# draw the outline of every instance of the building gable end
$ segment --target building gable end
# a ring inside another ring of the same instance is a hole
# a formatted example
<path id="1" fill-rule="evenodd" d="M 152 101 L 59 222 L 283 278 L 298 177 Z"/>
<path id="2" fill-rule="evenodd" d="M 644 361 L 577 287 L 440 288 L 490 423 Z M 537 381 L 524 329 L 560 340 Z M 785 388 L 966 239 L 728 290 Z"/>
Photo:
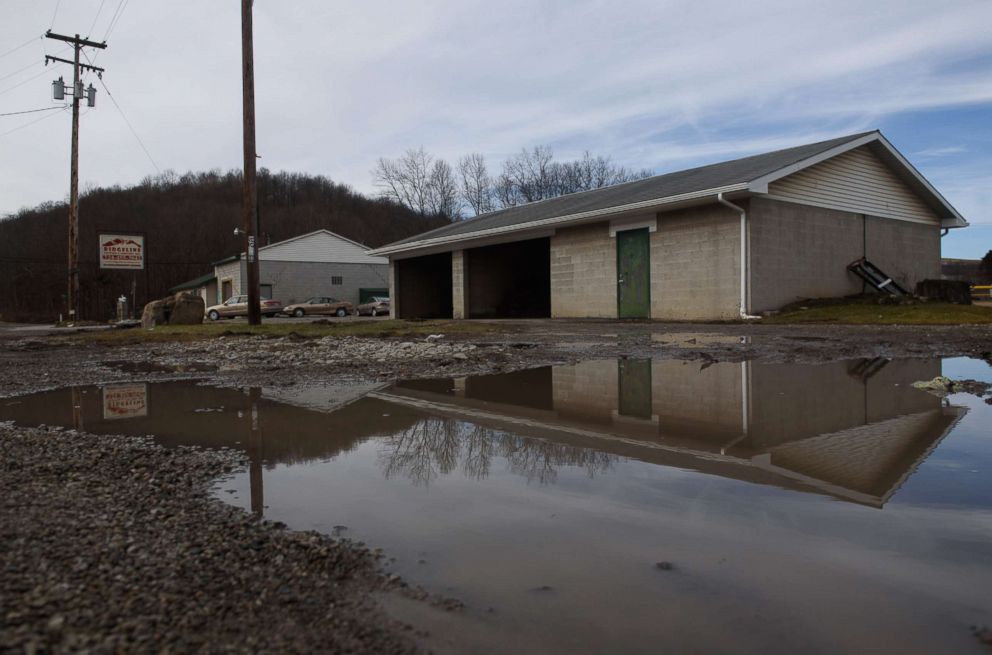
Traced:
<path id="1" fill-rule="evenodd" d="M 769 183 L 768 194 L 772 198 L 816 206 L 893 219 L 940 225 L 941 219 L 928 204 L 867 146 L 861 146 Z"/>

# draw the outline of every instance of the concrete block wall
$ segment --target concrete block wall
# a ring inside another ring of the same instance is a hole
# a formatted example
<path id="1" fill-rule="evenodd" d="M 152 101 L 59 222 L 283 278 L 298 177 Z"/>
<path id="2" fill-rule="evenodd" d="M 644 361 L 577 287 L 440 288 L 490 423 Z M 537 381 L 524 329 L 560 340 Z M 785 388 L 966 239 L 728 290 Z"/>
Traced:
<path id="1" fill-rule="evenodd" d="M 231 295 L 237 295 L 242 293 L 242 281 L 244 279 L 244 269 L 243 262 L 239 261 L 235 261 L 220 265 L 215 267 L 215 274 L 217 278 L 217 300 L 208 304 L 214 304 L 226 301 L 228 297 L 223 297 L 223 282 L 229 280 L 231 283 Z"/>
<path id="2" fill-rule="evenodd" d="M 389 286 L 388 266 L 376 264 L 359 264 L 271 261 L 261 260 L 260 265 L 260 284 L 271 284 L 274 298 L 286 304 L 301 302 L 312 296 L 328 296 L 358 304 L 360 288 L 385 288 Z M 340 277 L 343 284 L 332 284 L 332 277 Z"/>
<path id="3" fill-rule="evenodd" d="M 742 364 L 736 363 L 718 363 L 701 370 L 696 364 L 673 360 L 652 360 L 652 412 L 658 416 L 663 433 L 684 431 L 692 435 L 693 440 L 705 441 L 717 446 L 723 445 L 743 432 Z"/>
<path id="4" fill-rule="evenodd" d="M 762 198 L 752 198 L 749 214 L 751 313 L 776 309 L 804 298 L 843 296 L 862 292 L 862 282 L 846 270 L 846 266 L 863 255 L 863 217 L 854 213 Z"/>
<path id="5" fill-rule="evenodd" d="M 560 318 L 590 317 L 617 318 L 616 244 L 609 234 L 609 224 L 604 222 L 596 224 L 560 229 L 551 239 L 550 247 L 551 303 L 551 316 Z"/>
<path id="6" fill-rule="evenodd" d="M 552 380 L 555 411 L 565 417 L 575 417 L 590 418 L 603 422 L 610 422 L 614 411 L 618 406 L 618 365 L 615 359 L 582 362 L 574 366 L 557 366 L 552 368 Z"/>
<path id="7" fill-rule="evenodd" d="M 918 280 L 940 275 L 940 247 L 939 226 L 871 216 L 757 197 L 750 201 L 749 221 L 751 312 L 772 310 L 804 298 L 835 297 L 861 293 L 864 285 L 861 280 L 846 269 L 848 264 L 864 256 L 911 291 Z"/>
<path id="8" fill-rule="evenodd" d="M 867 258 L 911 293 L 914 292 L 916 283 L 925 279 L 940 279 L 940 258 L 941 246 L 939 225 L 918 223 L 868 216 L 866 220 L 865 233 L 866 240 L 865 247 Z"/>
<path id="9" fill-rule="evenodd" d="M 454 319 L 459 319 L 468 318 L 468 286 L 466 283 L 466 277 L 465 254 L 463 250 L 457 250 L 452 252 L 452 315 Z"/>
<path id="10" fill-rule="evenodd" d="M 771 364 L 755 365 L 750 367 L 751 429 L 756 448 L 765 448 L 818 435 L 836 432 L 875 422 L 887 420 L 903 414 L 912 414 L 940 408 L 940 399 L 912 388 L 912 382 L 940 375 L 940 362 L 922 360 L 909 362 L 891 362 L 865 381 L 853 370 L 853 362 L 834 362 L 811 367 L 792 364 Z"/>
<path id="11" fill-rule="evenodd" d="M 651 296 L 651 318 L 668 320 L 727 319 L 737 318 L 739 314 L 740 229 L 739 214 L 721 205 L 711 204 L 703 206 L 658 214 L 657 231 L 650 234 Z"/>

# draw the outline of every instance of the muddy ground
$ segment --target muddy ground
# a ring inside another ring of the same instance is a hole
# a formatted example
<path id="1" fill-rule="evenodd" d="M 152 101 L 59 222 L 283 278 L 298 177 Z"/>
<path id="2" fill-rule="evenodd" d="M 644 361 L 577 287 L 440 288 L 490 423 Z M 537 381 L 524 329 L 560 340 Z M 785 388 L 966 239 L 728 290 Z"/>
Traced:
<path id="1" fill-rule="evenodd" d="M 408 630 L 378 611 L 371 594 L 386 588 L 404 591 L 400 582 L 382 575 L 374 557 L 364 547 L 328 537 L 288 532 L 261 523 L 209 497 L 210 482 L 243 463 L 230 453 L 164 450 L 145 440 L 88 436 L 54 429 L 34 430 L 0 425 L 0 642 L 0 652 L 110 652 L 130 650 L 276 652 L 403 652 L 417 647 Z M 0 398 L 62 386 L 126 381 L 195 378 L 214 385 L 301 388 L 389 381 L 413 377 L 453 377 L 599 358 L 652 357 L 713 361 L 815 362 L 857 358 L 970 356 L 992 360 L 992 326 L 922 327 L 707 325 L 582 321 L 492 322 L 492 333 L 408 338 L 227 337 L 195 342 L 108 344 L 77 335 L 34 335 L 0 330 Z"/>
<path id="2" fill-rule="evenodd" d="M 491 322 L 492 333 L 402 338 L 368 338 L 327 336 L 323 338 L 231 336 L 196 342 L 108 344 L 78 336 L 23 336 L 18 333 L 0 331 L 0 397 L 72 384 L 92 384 L 119 380 L 195 378 L 223 386 L 317 386 L 328 383 L 381 382 L 413 377 L 451 377 L 505 371 L 598 358 L 649 357 L 710 361 L 820 362 L 861 358 L 923 358 L 961 356 L 992 359 L 992 326 L 791 326 L 731 324 L 673 324 L 642 322 L 536 320 Z"/>

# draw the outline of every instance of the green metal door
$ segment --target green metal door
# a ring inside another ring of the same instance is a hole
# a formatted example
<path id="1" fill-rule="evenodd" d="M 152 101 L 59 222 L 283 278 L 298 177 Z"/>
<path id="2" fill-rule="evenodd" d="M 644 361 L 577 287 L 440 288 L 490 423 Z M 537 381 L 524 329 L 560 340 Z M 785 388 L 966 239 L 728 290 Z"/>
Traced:
<path id="1" fill-rule="evenodd" d="M 651 359 L 620 359 L 618 364 L 619 400 L 618 412 L 620 415 L 645 419 L 650 419 L 652 415 L 652 386 Z"/>
<path id="2" fill-rule="evenodd" d="M 618 308 L 618 317 L 623 318 L 649 318 L 650 312 L 649 229 L 642 229 L 621 231 L 616 233 L 618 288 L 617 286 Z"/>

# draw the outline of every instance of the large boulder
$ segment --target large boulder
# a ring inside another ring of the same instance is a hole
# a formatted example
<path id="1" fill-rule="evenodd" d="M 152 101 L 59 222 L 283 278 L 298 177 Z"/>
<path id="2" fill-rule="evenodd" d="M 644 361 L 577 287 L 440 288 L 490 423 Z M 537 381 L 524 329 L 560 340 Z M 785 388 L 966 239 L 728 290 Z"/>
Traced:
<path id="1" fill-rule="evenodd" d="M 166 304 L 164 300 L 156 300 L 146 304 L 143 310 L 141 321 L 142 327 L 147 329 L 155 327 L 157 325 L 162 325 L 167 324 Z"/>
<path id="2" fill-rule="evenodd" d="M 181 292 L 173 295 L 171 311 L 168 318 L 169 325 L 197 325 L 203 322 L 205 310 L 205 303 L 202 297 L 198 295 L 186 292 Z"/>
<path id="3" fill-rule="evenodd" d="M 202 297 L 188 292 L 179 292 L 173 296 L 163 299 L 150 302 L 145 306 L 142 316 L 142 327 L 147 329 L 160 325 L 194 325 L 203 323 L 205 304 Z"/>

